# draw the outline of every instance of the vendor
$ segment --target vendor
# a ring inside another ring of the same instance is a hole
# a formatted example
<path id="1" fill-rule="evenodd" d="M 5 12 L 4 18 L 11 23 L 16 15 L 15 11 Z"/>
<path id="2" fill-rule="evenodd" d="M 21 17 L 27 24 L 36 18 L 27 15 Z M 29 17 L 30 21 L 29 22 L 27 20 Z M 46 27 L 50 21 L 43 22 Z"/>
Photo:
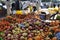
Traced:
<path id="1" fill-rule="evenodd" d="M 16 0 L 15 3 L 16 10 L 21 10 L 22 8 L 22 2 L 21 4 L 20 0 Z"/>
<path id="2" fill-rule="evenodd" d="M 16 6 L 15 4 L 16 10 L 17 10 L 21 9 L 19 7 L 19 0 L 16 0 L 15 2 Z"/>

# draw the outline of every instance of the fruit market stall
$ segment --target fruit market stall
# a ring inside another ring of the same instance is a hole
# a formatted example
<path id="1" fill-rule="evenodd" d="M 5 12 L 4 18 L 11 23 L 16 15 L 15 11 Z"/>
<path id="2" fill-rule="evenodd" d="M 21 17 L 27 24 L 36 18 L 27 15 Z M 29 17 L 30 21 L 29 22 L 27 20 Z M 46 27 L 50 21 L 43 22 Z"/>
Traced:
<path id="1" fill-rule="evenodd" d="M 41 8 L 39 9 L 39 5 L 37 5 L 37 9 L 36 10 L 33 8 L 34 5 L 31 4 L 31 5 L 29 5 L 26 10 L 14 10 L 12 11 L 13 14 L 10 15 L 10 11 L 9 10 L 11 9 L 9 8 L 10 6 L 7 5 L 8 8 L 7 8 L 8 9 L 7 12 L 8 13 L 6 17 L 3 18 L 0 18 L 0 40 L 60 40 L 60 13 L 59 13 L 60 9 L 58 7 L 55 7 L 55 8 L 41 9 Z M 0 13 L 1 14 L 1 17 L 3 15 L 4 16 L 5 14 L 3 14 L 5 12 L 3 11 L 3 13 Z M 54 18 L 52 18 L 52 20 L 51 20 L 51 17 L 53 17 L 54 15 L 55 19 Z M 19 9 L 17 4 L 17 9 Z M 0 9 L 0 12 L 2 12 L 2 10 Z M 55 15 L 58 15 L 55 17 Z M 39 3 L 37 2 L 37 4 Z M 9 1 L 9 0 L 6 0 Z M 23 8 L 23 9 L 25 9 Z M 8 3 L 9 3 L 9 2 Z M 31 5 L 32 5 L 32 6 Z M 33 10 L 34 10 L 34 11 Z M 6 11 L 5 11 L 6 12 Z"/>
<path id="2" fill-rule="evenodd" d="M 56 21 L 52 20 L 52 21 L 48 23 L 43 21 L 42 22 L 39 16 L 32 14 L 28 14 L 26 15 L 20 15 L 8 16 L 5 18 L 0 19 L 0 40 L 48 40 L 59 39 L 56 34 L 59 32 L 60 32 L 60 27 L 59 29 L 60 25 L 60 21 L 58 20 L 54 20 Z"/>
<path id="3" fill-rule="evenodd" d="M 53 13 L 55 13 L 57 11 L 56 9 L 52 10 L 50 8 L 49 9 L 40 9 L 39 11 L 32 12 L 30 13 L 27 10 L 25 11 L 24 12 L 22 10 L 17 10 L 17 11 L 15 11 L 15 14 L 13 14 L 9 16 L 6 16 L 5 18 L 2 18 L 0 19 L 0 40 L 60 40 L 60 37 L 59 36 L 60 36 L 59 32 L 60 33 L 60 20 L 51 20 L 49 18 L 50 18 L 49 16 L 53 15 Z M 47 19 L 43 20 L 41 18 L 45 19 L 43 17 L 45 17 L 46 18 L 47 17 Z M 58 19 L 59 19 L 59 16 L 58 16 Z M 52 13 L 51 15 L 50 13 Z M 44 13 L 44 12 L 46 12 Z M 59 15 L 59 14 L 58 14 Z M 46 16 L 46 17 L 45 16 Z"/>

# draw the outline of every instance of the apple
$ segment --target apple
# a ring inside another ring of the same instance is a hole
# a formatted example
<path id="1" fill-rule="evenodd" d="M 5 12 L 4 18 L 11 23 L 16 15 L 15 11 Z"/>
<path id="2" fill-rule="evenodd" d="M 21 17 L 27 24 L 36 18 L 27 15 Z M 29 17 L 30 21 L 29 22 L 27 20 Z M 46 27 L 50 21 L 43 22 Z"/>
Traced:
<path id="1" fill-rule="evenodd" d="M 36 25 L 39 25 L 40 23 L 41 22 L 37 21 L 33 23 Z"/>
<path id="2" fill-rule="evenodd" d="M 23 35 L 22 37 L 21 35 L 20 39 L 24 39 Z"/>
<path id="3" fill-rule="evenodd" d="M 12 35 L 10 34 L 6 35 L 9 37 Z"/>
<path id="4" fill-rule="evenodd" d="M 27 36 L 27 33 L 24 33 L 21 35 L 26 36 Z"/>
<path id="5" fill-rule="evenodd" d="M 28 28 L 29 30 L 33 29 L 32 26 L 29 26 Z"/>
<path id="6" fill-rule="evenodd" d="M 3 40 L 2 36 L 1 38 L 0 36 L 0 40 Z"/>
<path id="7" fill-rule="evenodd" d="M 26 22 L 25 27 L 29 27 L 29 23 L 27 23 Z"/>

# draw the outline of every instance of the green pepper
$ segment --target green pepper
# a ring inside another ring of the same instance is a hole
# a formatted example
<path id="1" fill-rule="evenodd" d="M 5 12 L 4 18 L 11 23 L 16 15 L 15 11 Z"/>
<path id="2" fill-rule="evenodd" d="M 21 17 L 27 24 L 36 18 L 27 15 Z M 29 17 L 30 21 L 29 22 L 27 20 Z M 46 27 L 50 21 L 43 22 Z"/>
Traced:
<path id="1" fill-rule="evenodd" d="M 4 33 L 5 32 L 0 32 L 0 35 L 3 35 Z"/>
<path id="2" fill-rule="evenodd" d="M 60 20 L 60 16 L 58 15 L 56 19 L 59 20 Z"/>
<path id="3" fill-rule="evenodd" d="M 2 36 L 1 38 L 0 36 L 0 40 L 3 40 Z"/>

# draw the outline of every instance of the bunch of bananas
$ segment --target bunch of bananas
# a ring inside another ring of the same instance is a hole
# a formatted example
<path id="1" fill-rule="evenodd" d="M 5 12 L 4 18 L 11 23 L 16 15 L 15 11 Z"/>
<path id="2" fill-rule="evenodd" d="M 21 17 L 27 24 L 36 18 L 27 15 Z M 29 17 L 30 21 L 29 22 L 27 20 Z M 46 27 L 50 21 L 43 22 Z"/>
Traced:
<path id="1" fill-rule="evenodd" d="M 16 14 L 21 15 L 23 14 L 23 11 L 22 10 L 18 10 L 17 9 Z"/>
<path id="2" fill-rule="evenodd" d="M 54 7 L 56 8 L 48 8 L 49 13 L 52 14 L 56 13 L 58 10 L 59 12 L 58 7 Z"/>

